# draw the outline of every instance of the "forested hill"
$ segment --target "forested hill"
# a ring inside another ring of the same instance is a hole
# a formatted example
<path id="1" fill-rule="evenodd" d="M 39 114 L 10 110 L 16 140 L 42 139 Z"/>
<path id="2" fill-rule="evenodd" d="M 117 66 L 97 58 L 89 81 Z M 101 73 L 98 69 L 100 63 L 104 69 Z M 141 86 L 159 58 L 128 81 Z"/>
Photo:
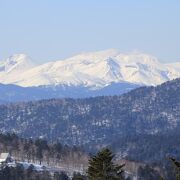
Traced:
<path id="1" fill-rule="evenodd" d="M 56 141 L 58 138 L 63 144 L 90 145 L 87 147 L 98 145 L 102 145 L 107 144 L 112 141 L 112 139 L 123 136 L 137 134 L 150 134 L 165 133 L 177 130 L 180 126 L 180 78 L 155 87 L 147 87 L 139 88 L 121 96 L 111 96 L 82 99 L 56 99 L 36 101 L 32 102 L 6 105 L 0 105 L 0 129 L 3 131 L 14 132 L 25 137 L 32 137 L 36 138 L 42 136 L 50 140 Z"/>

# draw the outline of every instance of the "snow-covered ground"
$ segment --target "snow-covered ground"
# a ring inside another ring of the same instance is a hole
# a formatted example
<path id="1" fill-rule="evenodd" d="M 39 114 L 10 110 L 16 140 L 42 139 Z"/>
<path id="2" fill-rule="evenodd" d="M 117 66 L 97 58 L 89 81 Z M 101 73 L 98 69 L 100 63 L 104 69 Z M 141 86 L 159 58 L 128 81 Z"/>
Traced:
<path id="1" fill-rule="evenodd" d="M 82 174 L 83 174 L 85 173 L 85 169 L 82 167 L 66 166 L 68 165 L 62 164 L 62 166 L 53 166 L 43 165 L 42 163 L 42 165 L 34 163 L 29 163 L 25 161 L 17 161 L 15 162 L 16 161 L 5 164 L 10 167 L 16 167 L 17 165 L 21 165 L 26 169 L 27 169 L 31 166 L 33 165 L 34 170 L 39 171 L 46 171 L 44 170 L 48 171 L 53 174 L 55 172 L 64 172 L 70 177 L 72 177 L 74 172 L 78 172 Z"/>

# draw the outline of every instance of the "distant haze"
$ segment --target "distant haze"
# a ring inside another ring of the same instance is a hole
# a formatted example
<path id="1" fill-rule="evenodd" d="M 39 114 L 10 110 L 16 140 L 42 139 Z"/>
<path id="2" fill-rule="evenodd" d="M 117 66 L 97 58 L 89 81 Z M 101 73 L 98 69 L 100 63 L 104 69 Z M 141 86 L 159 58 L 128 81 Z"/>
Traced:
<path id="1" fill-rule="evenodd" d="M 139 51 L 143 53 L 147 53 L 157 57 L 162 62 L 176 62 L 180 61 L 180 25 L 179 21 L 180 13 L 180 0 L 152 0 L 148 1 L 140 0 L 136 1 L 130 0 L 114 0 L 110 1 L 98 0 L 87 0 L 89 1 L 80 0 L 72 1 L 68 0 L 64 1 L 56 0 L 51 1 L 47 0 L 32 0 L 28 1 L 20 0 L 5 0 L 0 2 L 0 25 L 1 29 L 0 34 L 0 60 L 4 59 L 13 54 L 25 53 L 32 57 L 38 63 L 43 63 L 52 60 L 64 59 L 83 52 L 97 51 L 112 48 L 117 48 L 123 53 L 135 51 Z"/>

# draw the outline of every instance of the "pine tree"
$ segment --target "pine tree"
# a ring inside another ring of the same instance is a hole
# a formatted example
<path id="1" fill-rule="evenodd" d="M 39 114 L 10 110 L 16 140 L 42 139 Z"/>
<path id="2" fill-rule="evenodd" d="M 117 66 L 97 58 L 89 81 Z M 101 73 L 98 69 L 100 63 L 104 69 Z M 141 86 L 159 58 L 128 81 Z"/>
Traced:
<path id="1" fill-rule="evenodd" d="M 122 178 L 122 171 L 123 173 L 122 167 L 124 167 L 124 163 L 123 165 L 115 165 L 113 162 L 114 155 L 112 153 L 109 149 L 106 148 L 101 151 L 98 152 L 97 155 L 96 155 L 89 160 L 89 165 L 87 173 L 88 175 L 89 180 L 121 180 Z"/>
<path id="2" fill-rule="evenodd" d="M 83 175 L 82 175 L 79 173 L 74 173 L 72 179 L 73 180 L 87 180 L 87 177 Z"/>
<path id="3" fill-rule="evenodd" d="M 180 162 L 175 159 L 176 158 L 170 157 L 170 159 L 173 163 L 175 167 L 176 173 L 176 180 L 180 180 Z"/>

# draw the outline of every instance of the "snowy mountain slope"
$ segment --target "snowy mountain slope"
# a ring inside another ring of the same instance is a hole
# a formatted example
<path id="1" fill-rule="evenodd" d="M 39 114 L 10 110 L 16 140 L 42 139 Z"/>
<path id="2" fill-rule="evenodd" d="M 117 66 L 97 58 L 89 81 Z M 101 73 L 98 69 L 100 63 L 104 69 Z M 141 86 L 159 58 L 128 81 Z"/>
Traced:
<path id="1" fill-rule="evenodd" d="M 31 58 L 24 54 L 16 54 L 12 56 L 11 56 L 5 60 L 4 61 L 0 61 L 0 82 L 5 84 L 10 83 L 16 84 L 17 80 L 17 79 L 22 77 L 22 74 L 26 72 L 36 66 L 32 63 Z"/>
<path id="2" fill-rule="evenodd" d="M 177 72 L 175 71 L 180 71 L 180 62 L 175 62 L 177 63 L 166 64 L 166 66 L 169 66 L 167 67 L 175 70 L 174 74 L 175 73 Z M 173 71 L 172 70 L 172 72 L 173 72 Z"/>
<path id="3" fill-rule="evenodd" d="M 100 89 L 105 87 L 113 83 L 119 83 L 123 82 L 144 85 L 156 85 L 175 78 L 180 77 L 180 68 L 177 68 L 176 65 L 170 64 L 163 64 L 158 61 L 155 57 L 145 54 L 139 53 L 134 53 L 124 54 L 120 53 L 116 50 L 111 49 L 109 50 L 90 53 L 85 53 L 63 60 L 56 61 L 47 63 L 41 65 L 35 66 L 31 61 L 26 55 L 17 55 L 13 56 L 0 64 L 0 83 L 8 84 L 9 83 L 18 85 L 26 87 L 34 86 L 47 85 L 58 85 L 77 86 L 81 86 L 88 87 L 91 89 Z"/>

